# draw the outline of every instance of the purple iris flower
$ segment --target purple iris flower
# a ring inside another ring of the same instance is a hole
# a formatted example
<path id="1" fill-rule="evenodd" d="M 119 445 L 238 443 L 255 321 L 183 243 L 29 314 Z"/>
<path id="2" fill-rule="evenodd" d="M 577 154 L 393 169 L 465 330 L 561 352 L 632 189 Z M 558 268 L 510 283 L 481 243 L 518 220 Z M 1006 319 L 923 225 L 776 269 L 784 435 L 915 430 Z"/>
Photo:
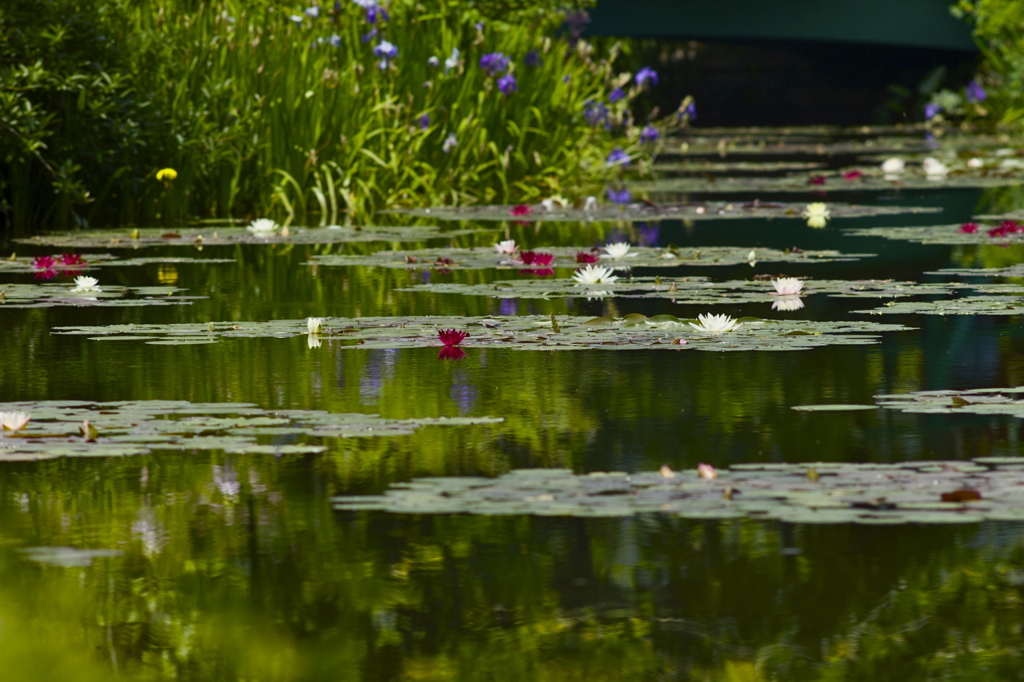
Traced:
<path id="1" fill-rule="evenodd" d="M 617 189 L 610 187 L 607 190 L 607 197 L 612 203 L 621 204 L 628 204 L 632 199 L 630 191 L 625 187 Z"/>
<path id="2" fill-rule="evenodd" d="M 934 103 L 930 103 L 924 106 L 924 116 L 925 120 L 929 120 L 937 115 L 942 111 L 942 107 L 939 105 Z"/>
<path id="3" fill-rule="evenodd" d="M 338 48 L 341 44 L 341 40 L 340 36 L 336 35 L 331 35 L 326 41 L 333 47 Z"/>
<path id="4" fill-rule="evenodd" d="M 971 102 L 979 102 L 983 101 L 987 98 L 987 94 L 985 91 L 976 81 L 971 80 L 966 87 L 965 95 L 967 100 Z"/>
<path id="5" fill-rule="evenodd" d="M 689 115 L 690 120 L 696 120 L 697 116 L 697 111 L 695 103 L 691 102 L 685 110 L 685 113 Z"/>
<path id="6" fill-rule="evenodd" d="M 642 87 L 648 82 L 653 86 L 658 84 L 658 75 L 656 71 L 648 67 L 644 67 L 636 73 L 635 78 L 637 85 Z"/>
<path id="7" fill-rule="evenodd" d="M 430 119 L 429 114 L 424 113 L 419 119 L 419 126 L 421 130 L 427 129 L 430 123 Z"/>
<path id="8" fill-rule="evenodd" d="M 612 90 L 609 96 L 609 101 L 613 104 L 625 98 L 626 95 L 622 88 L 616 88 Z"/>
<path id="9" fill-rule="evenodd" d="M 656 141 L 660 135 L 658 130 L 653 125 L 648 125 L 640 132 L 640 139 L 641 143 L 648 143 Z"/>
<path id="10" fill-rule="evenodd" d="M 517 85 L 515 77 L 511 74 L 507 74 L 497 80 L 497 85 L 499 89 L 504 95 L 508 96 L 517 90 Z"/>
<path id="11" fill-rule="evenodd" d="M 509 61 L 503 53 L 497 52 L 484 55 L 479 62 L 482 69 L 492 76 L 498 73 L 502 73 L 507 70 Z"/>
<path id="12" fill-rule="evenodd" d="M 379 18 L 382 21 L 388 21 L 390 17 L 385 9 L 377 5 L 373 5 L 367 8 L 366 17 L 366 21 L 371 24 L 375 24 Z"/>
<path id="13" fill-rule="evenodd" d="M 535 67 L 540 65 L 543 61 L 538 51 L 536 50 L 531 50 L 524 56 L 524 64 L 528 67 Z"/>
<path id="14" fill-rule="evenodd" d="M 609 112 L 607 107 L 602 103 L 591 100 L 587 100 L 584 104 L 584 116 L 588 124 L 595 127 L 607 121 Z"/>
<path id="15" fill-rule="evenodd" d="M 622 148 L 614 148 L 608 156 L 606 161 L 609 166 L 616 165 L 626 166 L 630 164 L 631 158 Z"/>
<path id="16" fill-rule="evenodd" d="M 571 79 L 570 75 L 566 75 L 562 77 L 562 82 L 567 84 L 570 83 Z"/>
<path id="17" fill-rule="evenodd" d="M 382 40 L 379 45 L 373 48 L 374 55 L 380 58 L 388 60 L 394 59 L 398 53 L 398 47 L 385 40 Z"/>
<path id="18" fill-rule="evenodd" d="M 484 22 L 480 21 L 474 24 L 475 28 L 478 31 L 483 31 L 485 26 Z"/>
<path id="19" fill-rule="evenodd" d="M 361 43 L 367 43 L 377 36 L 378 31 L 376 27 L 375 27 L 365 34 L 361 35 Z"/>
<path id="20" fill-rule="evenodd" d="M 658 241 L 660 232 L 660 227 L 658 223 L 654 223 L 652 226 L 645 223 L 638 224 L 639 240 L 640 244 L 646 246 L 656 246 Z"/>

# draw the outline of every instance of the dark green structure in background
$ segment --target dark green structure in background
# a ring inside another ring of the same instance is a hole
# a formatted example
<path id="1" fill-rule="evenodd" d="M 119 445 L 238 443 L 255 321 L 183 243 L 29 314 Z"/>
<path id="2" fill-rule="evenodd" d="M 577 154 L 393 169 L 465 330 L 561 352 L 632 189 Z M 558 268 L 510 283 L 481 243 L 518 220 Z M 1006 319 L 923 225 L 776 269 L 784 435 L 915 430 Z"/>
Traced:
<path id="1" fill-rule="evenodd" d="M 857 0 L 853 2 L 830 0 L 713 0 L 707 3 L 688 0 L 599 0 L 590 13 L 591 22 L 586 33 L 594 35 L 713 41 L 817 41 L 887 45 L 952 50 L 975 51 L 969 25 L 949 14 L 950 0 Z"/>

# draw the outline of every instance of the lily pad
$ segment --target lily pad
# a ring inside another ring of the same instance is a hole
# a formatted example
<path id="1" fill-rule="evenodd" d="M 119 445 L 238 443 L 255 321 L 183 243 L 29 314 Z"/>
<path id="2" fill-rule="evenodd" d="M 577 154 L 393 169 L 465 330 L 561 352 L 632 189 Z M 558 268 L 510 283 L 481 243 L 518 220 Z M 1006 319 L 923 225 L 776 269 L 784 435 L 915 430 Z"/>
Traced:
<path id="1" fill-rule="evenodd" d="M 127 287 L 102 285 L 96 290 L 74 291 L 75 285 L 71 283 L 46 283 L 44 284 L 10 284 L 0 285 L 0 308 L 37 308 L 63 306 L 88 307 L 122 307 L 188 305 L 194 300 L 208 298 L 204 296 L 182 296 L 175 293 L 187 290 L 171 286 L 149 287 Z"/>
<path id="2" fill-rule="evenodd" d="M 699 201 L 671 204 L 635 203 L 624 205 L 601 205 L 592 210 L 572 208 L 556 208 L 548 212 L 540 207 L 533 208 L 529 214 L 514 216 L 516 221 L 553 221 L 558 222 L 613 221 L 702 220 L 769 218 L 805 219 L 801 216 L 807 207 L 806 203 L 763 202 L 755 200 L 748 202 L 705 202 Z M 445 220 L 512 220 L 511 206 L 436 207 L 421 209 L 395 209 L 390 212 L 422 216 Z M 933 213 L 942 209 L 926 207 L 873 206 L 829 203 L 831 218 L 852 218 L 883 215 Z"/>
<path id="3" fill-rule="evenodd" d="M 435 293 L 470 295 L 506 299 L 533 298 L 660 298 L 687 305 L 703 305 L 790 302 L 802 297 L 817 294 L 844 297 L 873 298 L 892 298 L 928 294 L 947 294 L 959 288 L 969 288 L 968 284 L 903 282 L 887 280 L 805 280 L 805 285 L 799 296 L 779 297 L 769 280 L 739 280 L 712 282 L 702 277 L 677 278 L 661 277 L 620 277 L 614 281 L 583 285 L 570 278 L 548 279 L 524 279 L 475 284 L 433 282 L 397 289 L 401 291 L 429 291 Z M 789 308 L 782 309 L 800 309 L 802 304 Z"/>
<path id="4" fill-rule="evenodd" d="M 326 244 L 348 242 L 388 241 L 393 242 L 421 241 L 433 238 L 457 236 L 485 231 L 480 228 L 443 231 L 435 226 L 390 227 L 382 226 L 335 226 L 319 228 L 289 227 L 287 232 L 282 228 L 268 234 L 254 233 L 244 228 L 217 226 L 217 227 L 161 229 L 157 228 L 82 231 L 41 235 L 15 240 L 20 243 L 61 248 L 134 248 L 162 245 L 186 245 L 191 246 L 247 244 Z"/>
<path id="5" fill-rule="evenodd" d="M 856 313 L 876 315 L 889 314 L 898 314 L 953 315 L 1017 315 L 1024 314 L 1024 300 L 1008 296 L 986 296 L 981 295 L 931 301 L 893 301 L 874 309 L 852 311 Z"/>
<path id="6" fill-rule="evenodd" d="M 975 232 L 963 232 L 960 224 L 917 227 L 890 227 L 858 228 L 845 230 L 844 234 L 849 236 L 880 237 L 888 239 L 910 241 L 925 244 L 990 244 L 995 245 L 1024 243 L 1024 233 L 1012 233 L 990 236 L 988 231 L 998 226 L 990 224 L 981 224 Z"/>
<path id="7" fill-rule="evenodd" d="M 889 394 L 875 396 L 876 403 L 881 407 L 913 413 L 971 414 L 993 416 L 1011 416 L 1017 418 L 1024 418 L 1024 386 L 1013 388 L 992 388 L 961 391 L 948 390 L 938 391 L 920 391 L 901 394 Z M 1003 466 L 1013 464 L 1024 467 L 1024 458 L 978 458 L 978 464 Z"/>
<path id="8" fill-rule="evenodd" d="M 86 258 L 80 263 L 68 265 L 56 260 L 51 268 L 39 268 L 34 258 L 8 258 L 0 261 L 0 272 L 32 272 L 39 276 L 44 276 L 48 279 L 56 277 L 69 277 L 100 268 L 121 266 L 125 267 L 158 264 L 207 264 L 234 263 L 235 259 L 217 258 L 161 257 L 120 259 L 111 254 L 87 254 Z M 77 248 L 79 245 L 65 245 L 69 248 Z"/>
<path id="9" fill-rule="evenodd" d="M 462 347 L 502 347 L 515 350 L 705 350 L 710 351 L 777 350 L 799 350 L 828 345 L 856 345 L 877 343 L 877 333 L 911 329 L 900 325 L 859 322 L 823 322 L 803 320 L 765 320 L 745 317 L 736 331 L 713 333 L 695 330 L 688 320 L 666 315 L 650 317 L 632 313 L 622 318 L 594 318 L 564 316 L 553 318 L 548 316 L 486 317 L 397 317 L 323 318 L 319 347 L 358 348 L 392 348 L 439 347 L 438 330 L 456 327 L 469 333 Z M 209 324 L 154 324 L 60 327 L 53 331 L 58 334 L 88 335 L 91 340 L 116 339 L 121 335 L 158 337 L 162 341 L 145 341 L 150 344 L 185 339 L 191 341 L 200 335 L 206 339 L 307 337 L 307 320 L 274 320 L 266 322 L 220 322 Z"/>
<path id="10" fill-rule="evenodd" d="M 43 402 L 0 403 L 0 411 L 27 412 L 32 419 L 22 432 L 0 434 L 0 462 L 75 457 L 117 457 L 147 454 L 153 450 L 222 450 L 234 453 L 288 455 L 324 452 L 328 448 L 321 443 L 265 442 L 270 438 L 322 438 L 381 437 L 411 434 L 423 426 L 492 424 L 502 422 L 503 418 L 471 417 L 405 419 L 386 419 L 377 415 L 336 413 L 314 410 L 265 410 L 249 403 L 191 403 L 184 401 L 152 401 L 97 403 L 83 401 Z M 87 420 L 96 433 L 94 441 L 82 437 L 82 423 Z"/>
<path id="11" fill-rule="evenodd" d="M 587 247 L 539 247 L 537 251 L 550 254 L 555 258 L 550 265 L 526 265 L 506 254 L 499 254 L 491 247 L 475 248 L 448 248 L 382 251 L 369 255 L 316 255 L 307 264 L 321 266 L 367 266 L 409 269 L 502 269 L 531 271 L 559 267 L 577 267 L 576 254 L 583 252 L 598 258 L 600 265 L 614 268 L 734 265 L 751 262 L 751 252 L 756 262 L 774 262 L 801 263 L 851 261 L 873 256 L 875 254 L 845 254 L 834 250 L 806 251 L 801 250 L 753 249 L 746 247 L 672 247 L 668 248 L 634 247 L 623 258 L 611 258 L 598 249 Z"/>
<path id="12" fill-rule="evenodd" d="M 381 496 L 346 496 L 333 498 L 334 509 L 350 511 L 367 510 L 415 514 L 511 514 L 612 517 L 650 513 L 705 519 L 748 517 L 794 523 L 976 523 L 991 517 L 1024 513 L 1024 495 L 1009 494 L 1015 487 L 1024 485 L 1024 470 L 1003 468 L 999 463 L 948 462 L 907 462 L 898 464 L 847 464 L 843 463 L 777 464 L 719 470 L 716 478 L 705 480 L 694 470 L 671 472 L 666 476 L 659 472 L 574 474 L 561 469 L 535 476 L 517 471 L 492 479 L 474 479 L 468 484 L 449 478 L 418 479 L 406 484 L 395 484 Z M 960 492 L 956 499 L 976 498 L 961 502 L 945 502 L 941 495 Z M 962 495 L 968 489 L 977 495 Z"/>
<path id="13" fill-rule="evenodd" d="M 799 411 L 816 412 L 858 411 L 867 411 L 879 409 L 877 405 L 849 404 L 818 404 L 816 405 L 802 405 L 792 406 L 791 409 Z"/>

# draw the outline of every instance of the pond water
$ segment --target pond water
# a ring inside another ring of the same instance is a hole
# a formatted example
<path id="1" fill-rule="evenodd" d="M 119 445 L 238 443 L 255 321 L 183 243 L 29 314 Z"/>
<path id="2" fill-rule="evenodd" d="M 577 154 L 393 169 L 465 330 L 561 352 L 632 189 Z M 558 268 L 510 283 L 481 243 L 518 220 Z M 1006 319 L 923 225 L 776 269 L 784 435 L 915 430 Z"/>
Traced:
<path id="1" fill-rule="evenodd" d="M 1018 246 L 924 244 L 848 234 L 848 229 L 960 223 L 984 208 L 985 189 L 939 188 L 846 192 L 834 200 L 868 205 L 941 207 L 942 213 L 838 218 L 816 231 L 799 220 L 748 219 L 649 223 L 437 223 L 482 231 L 418 242 L 259 244 L 77 249 L 84 256 L 227 259 L 223 262 L 155 262 L 90 270 L 103 287 L 163 287 L 194 298 L 182 305 L 125 307 L 64 306 L 4 309 L 0 401 L 251 403 L 262 411 L 297 410 L 375 414 L 394 420 L 458 417 L 501 417 L 498 423 L 433 425 L 347 438 L 268 431 L 257 440 L 277 447 L 253 454 L 217 444 L 163 450 L 159 438 L 146 454 L 0 462 L 0 665 L 24 680 L 133 680 L 521 680 L 1018 679 L 1024 634 L 1024 527 L 1014 522 L 874 526 L 797 524 L 751 519 L 689 520 L 662 513 L 620 518 L 402 514 L 332 510 L 333 496 L 381 493 L 394 483 L 427 476 L 495 476 L 520 468 L 567 468 L 576 472 L 692 470 L 699 464 L 953 460 L 1021 455 L 1020 422 L 1012 416 L 907 413 L 889 410 L 798 412 L 793 405 L 875 404 L 875 395 L 927 390 L 1015 387 L 1024 376 L 1024 334 L 1015 315 L 864 315 L 886 301 L 808 294 L 800 311 L 773 311 L 770 301 L 691 307 L 663 299 L 599 298 L 503 299 L 406 289 L 428 281 L 476 284 L 535 276 L 506 270 L 418 270 L 309 264 L 313 257 L 424 247 L 483 247 L 510 236 L 528 248 L 599 245 L 624 240 L 649 246 L 829 249 L 874 256 L 851 261 L 645 268 L 636 275 L 734 280 L 769 275 L 827 279 L 963 280 L 929 273 L 943 268 L 1011 265 L 1023 255 Z M 757 318 L 897 323 L 914 329 L 880 333 L 876 343 L 792 351 L 534 350 L 466 344 L 463 360 L 440 360 L 437 341 L 426 347 L 362 348 L 327 333 L 315 348 L 304 332 L 193 345 L 164 345 L 51 333 L 56 327 L 183 323 L 204 330 L 263 321 L 382 316 L 659 315 L 691 318 L 708 311 Z M 832 202 L 832 195 L 787 192 L 763 200 Z M 5 255 L 34 256 L 70 250 L 10 244 Z M 35 283 L 32 272 L 2 272 L 7 284 Z M 93 407 L 103 441 L 103 419 L 117 407 Z M 754 161 L 789 162 L 800 157 L 764 154 Z M 320 452 L 279 449 L 297 444 L 324 446 Z"/>

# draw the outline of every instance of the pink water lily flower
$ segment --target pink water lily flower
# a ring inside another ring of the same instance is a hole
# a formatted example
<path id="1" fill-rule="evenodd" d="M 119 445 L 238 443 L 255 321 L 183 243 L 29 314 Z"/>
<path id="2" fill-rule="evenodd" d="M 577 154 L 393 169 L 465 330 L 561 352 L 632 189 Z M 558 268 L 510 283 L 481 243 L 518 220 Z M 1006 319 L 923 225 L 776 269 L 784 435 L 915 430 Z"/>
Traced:
<path id="1" fill-rule="evenodd" d="M 450 329 L 446 330 L 439 330 L 438 333 L 439 338 L 445 346 L 458 346 L 463 340 L 469 336 L 468 332 L 454 329 Z"/>
<path id="2" fill-rule="evenodd" d="M 512 255 L 520 248 L 513 239 L 501 241 L 494 245 L 495 248 L 498 254 L 506 255 Z"/>
<path id="3" fill-rule="evenodd" d="M 711 480 L 717 478 L 718 475 L 716 469 L 711 465 L 703 463 L 699 463 L 697 469 L 700 477 L 706 480 Z"/>

